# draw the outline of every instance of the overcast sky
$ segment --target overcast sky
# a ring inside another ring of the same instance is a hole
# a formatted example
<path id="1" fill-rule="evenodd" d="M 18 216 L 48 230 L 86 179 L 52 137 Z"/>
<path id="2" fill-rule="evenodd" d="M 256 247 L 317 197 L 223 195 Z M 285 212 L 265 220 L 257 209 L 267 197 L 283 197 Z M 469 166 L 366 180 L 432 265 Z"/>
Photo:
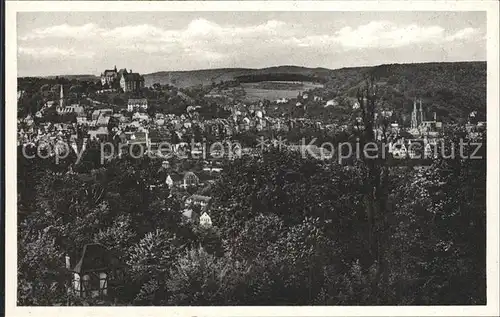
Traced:
<path id="1" fill-rule="evenodd" d="M 27 76 L 74 74 L 100 74 L 104 69 L 125 68 L 144 73 L 159 71 L 200 69 L 227 67 L 243 67 L 258 68 L 281 65 L 335 68 L 395 63 L 486 60 L 486 14 L 482 12 L 211 12 L 101 12 L 52 12 L 24 12 L 17 15 L 18 55 L 18 76 Z"/>

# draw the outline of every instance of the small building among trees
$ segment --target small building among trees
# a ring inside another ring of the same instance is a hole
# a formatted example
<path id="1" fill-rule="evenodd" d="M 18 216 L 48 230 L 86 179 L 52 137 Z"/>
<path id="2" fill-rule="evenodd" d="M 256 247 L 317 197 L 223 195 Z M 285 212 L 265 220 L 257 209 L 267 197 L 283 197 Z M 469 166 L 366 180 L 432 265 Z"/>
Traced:
<path id="1" fill-rule="evenodd" d="M 84 246 L 81 258 L 73 268 L 71 268 L 69 256 L 66 259 L 67 268 L 71 271 L 72 275 L 71 291 L 76 295 L 81 297 L 102 298 L 110 295 L 114 291 L 110 288 L 123 279 L 123 270 L 124 266 L 122 262 L 101 244 L 88 244 Z"/>

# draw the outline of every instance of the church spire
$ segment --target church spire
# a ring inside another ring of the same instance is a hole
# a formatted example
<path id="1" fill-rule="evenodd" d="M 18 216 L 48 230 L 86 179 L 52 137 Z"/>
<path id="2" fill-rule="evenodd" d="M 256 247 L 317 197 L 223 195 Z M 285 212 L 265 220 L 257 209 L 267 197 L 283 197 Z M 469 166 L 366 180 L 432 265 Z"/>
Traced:
<path id="1" fill-rule="evenodd" d="M 420 108 L 419 106 L 420 118 L 420 123 L 424 122 L 423 121 L 423 112 L 422 105 L 422 101 L 423 100 L 419 99 L 419 104 Z"/>
<path id="2" fill-rule="evenodd" d="M 63 106 L 64 95 L 63 92 L 63 86 L 61 83 L 60 88 L 60 97 L 59 104 L 62 109 Z"/>
<path id="3" fill-rule="evenodd" d="M 411 116 L 411 128 L 416 129 L 418 127 L 417 116 L 417 105 L 416 98 L 414 98 L 413 109 Z"/>

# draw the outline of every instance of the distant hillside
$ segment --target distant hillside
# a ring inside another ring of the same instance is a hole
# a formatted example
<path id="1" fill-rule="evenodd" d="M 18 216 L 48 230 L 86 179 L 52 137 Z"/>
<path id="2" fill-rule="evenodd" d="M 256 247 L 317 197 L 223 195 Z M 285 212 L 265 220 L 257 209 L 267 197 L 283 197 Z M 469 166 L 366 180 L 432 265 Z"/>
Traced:
<path id="1" fill-rule="evenodd" d="M 307 81 L 321 83 L 324 87 L 315 89 L 314 93 L 326 98 L 345 97 L 352 100 L 368 75 L 373 76 L 376 80 L 383 103 L 382 107 L 395 110 L 405 121 L 411 112 L 414 98 L 421 98 L 426 116 L 430 118 L 435 111 L 440 119 L 446 121 L 458 121 L 465 120 L 470 112 L 477 111 L 480 120 L 486 120 L 486 62 L 453 62 L 449 63 L 390 64 L 371 67 L 360 67 L 336 69 L 297 67 L 299 66 L 279 66 L 260 69 L 238 68 L 228 68 L 184 71 L 158 72 L 144 75 L 146 86 L 151 86 L 155 83 L 175 85 L 180 88 L 237 80 L 241 83 L 252 83 L 266 81 Z M 92 75 L 60 75 L 69 80 L 86 80 L 97 81 L 99 77 Z"/>
<path id="2" fill-rule="evenodd" d="M 395 110 L 400 110 L 404 113 L 409 113 L 413 106 L 413 97 L 421 98 L 428 117 L 434 112 L 444 120 L 460 121 L 466 119 L 470 112 L 477 111 L 480 120 L 486 120 L 486 88 L 487 84 L 486 62 L 457 62 L 451 63 L 400 64 L 384 65 L 371 68 L 370 72 L 377 80 L 381 88 L 381 94 L 386 102 L 391 104 Z"/>
<path id="3" fill-rule="evenodd" d="M 63 78 L 65 78 L 69 80 L 74 80 L 72 79 L 83 81 L 96 81 L 100 79 L 100 77 L 90 74 L 81 74 L 76 75 L 69 75 L 49 76 L 45 76 L 44 78 L 50 79 L 54 79 L 58 77 Z"/>
<path id="4" fill-rule="evenodd" d="M 249 82 L 269 80 L 298 80 L 323 81 L 329 78 L 334 71 L 323 68 L 310 68 L 294 66 L 279 66 L 260 69 L 236 68 L 211 69 L 203 70 L 184 71 L 158 72 L 144 75 L 145 79 L 145 85 L 150 86 L 155 83 L 168 84 L 183 88 L 200 85 L 208 85 L 222 81 L 239 80 L 242 82 Z"/>
<path id="5" fill-rule="evenodd" d="M 458 121 L 466 119 L 470 111 L 477 111 L 481 119 L 485 121 L 486 113 L 486 62 L 454 62 L 444 63 L 393 64 L 370 67 L 343 68 L 334 70 L 322 68 L 311 68 L 292 66 L 280 66 L 261 69 L 233 68 L 172 72 L 159 72 L 145 75 L 146 85 L 151 85 L 155 83 L 170 84 L 180 87 L 185 87 L 215 83 L 237 79 L 241 82 L 252 82 L 276 80 L 300 81 L 312 81 L 324 84 L 324 88 L 318 90 L 325 96 L 336 96 L 355 97 L 357 91 L 367 76 L 372 75 L 377 82 L 384 107 L 395 110 L 403 116 L 407 116 L 411 112 L 414 98 L 421 98 L 425 109 L 426 115 L 430 118 L 435 111 L 439 118 L 446 121 Z"/>
<path id="6" fill-rule="evenodd" d="M 252 71 L 252 69 L 236 68 L 224 68 L 222 69 L 209 69 L 205 70 L 183 71 L 159 72 L 144 75 L 146 86 L 150 86 L 156 83 L 160 83 L 162 86 L 168 84 L 183 88 L 201 85 L 209 85 L 213 82 L 228 81 L 233 79 L 238 76 L 246 74 Z"/>

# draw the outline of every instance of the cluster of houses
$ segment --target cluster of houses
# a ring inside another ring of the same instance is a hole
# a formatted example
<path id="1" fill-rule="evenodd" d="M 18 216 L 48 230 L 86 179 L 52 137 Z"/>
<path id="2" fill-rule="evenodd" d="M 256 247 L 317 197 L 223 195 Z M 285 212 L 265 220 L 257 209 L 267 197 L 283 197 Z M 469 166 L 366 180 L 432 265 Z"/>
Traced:
<path id="1" fill-rule="evenodd" d="M 48 122 L 34 126 L 32 118 L 28 117 L 27 118 L 18 120 L 17 142 L 18 146 L 29 146 L 38 150 L 38 155 L 45 157 L 51 157 L 57 154 L 61 154 L 69 150 L 73 150 L 77 153 L 77 138 L 78 130 L 76 124 L 60 123 L 54 123 Z"/>
<path id="2" fill-rule="evenodd" d="M 297 118 L 271 117 L 266 114 L 266 108 L 262 103 L 250 105 L 238 104 L 230 107 L 231 113 L 228 118 L 219 118 L 208 120 L 199 120 L 198 108 L 190 107 L 183 115 L 164 114 L 158 113 L 152 116 L 144 112 L 148 106 L 148 99 L 134 99 L 130 98 L 127 107 L 128 114 L 121 111 L 117 113 L 112 108 L 96 109 L 87 114 L 83 106 L 73 105 L 64 107 L 62 102 L 58 105 L 62 113 L 76 113 L 77 126 L 65 124 L 57 126 L 57 136 L 66 135 L 71 135 L 75 138 L 106 141 L 116 140 L 120 143 L 133 144 L 141 144 L 144 148 L 154 152 L 159 151 L 159 145 L 165 142 L 175 145 L 173 151 L 185 153 L 187 149 L 193 152 L 202 152 L 198 145 L 194 149 L 189 146 L 190 138 L 209 135 L 217 140 L 223 141 L 238 133 L 251 130 L 256 131 L 270 130 L 287 132 L 295 128 L 304 129 L 309 128 L 321 130 L 348 130 L 348 125 L 341 126 L 319 122 L 304 118 Z M 426 149 L 431 148 L 437 141 L 441 135 L 442 123 L 437 121 L 435 115 L 433 120 L 423 121 L 422 103 L 417 111 L 416 102 L 412 114 L 412 126 L 407 132 L 416 140 L 423 141 Z M 399 139 L 391 148 L 390 153 L 397 158 L 403 158 L 413 155 L 407 151 L 409 144 Z M 402 130 L 397 123 L 392 123 L 389 127 L 393 139 L 398 139 Z M 25 135 L 31 131 L 22 130 L 20 140 L 27 139 L 32 143 L 32 139 Z M 385 117 L 392 117 L 392 111 L 386 110 L 376 114 Z M 378 126 L 375 130 L 375 135 L 381 139 L 382 129 Z M 469 130 L 474 131 L 481 130 L 476 125 Z M 31 119 L 26 117 L 27 125 Z M 42 132 L 37 131 L 37 136 Z"/>
<path id="3" fill-rule="evenodd" d="M 148 103 L 147 98 L 129 98 L 126 109 L 105 108 L 89 110 L 79 104 L 65 105 L 63 90 L 61 86 L 59 105 L 52 101 L 46 103 L 45 108 L 55 107 L 59 114 L 76 114 L 76 126 L 71 124 L 61 124 L 53 126 L 46 124 L 43 128 L 31 129 L 33 118 L 29 117 L 24 119 L 24 128 L 19 131 L 19 142 L 32 142 L 39 139 L 44 135 L 50 139 L 72 138 L 93 139 L 104 141 L 117 141 L 128 144 L 139 144 L 162 157 L 159 145 L 165 142 L 174 145 L 174 152 L 181 152 L 185 154 L 187 150 L 195 154 L 202 151 L 201 146 L 196 145 L 193 150 L 189 144 L 193 138 L 198 139 L 209 135 L 211 140 L 226 141 L 238 134 L 247 131 L 262 131 L 287 132 L 297 128 L 333 131 L 345 131 L 349 129 L 363 128 L 361 117 L 357 117 L 357 122 L 353 125 L 327 124 L 306 118 L 274 117 L 267 114 L 270 106 L 262 102 L 248 105 L 241 103 L 223 106 L 231 113 L 228 117 L 205 120 L 200 119 L 200 106 L 189 106 L 184 114 L 180 115 L 158 113 L 151 115 L 147 113 Z M 388 124 L 389 131 L 385 131 L 379 126 L 375 127 L 375 136 L 381 141 L 384 133 L 389 132 L 392 141 L 389 152 L 396 158 L 404 158 L 418 156 L 408 148 L 421 148 L 430 155 L 431 151 L 441 139 L 443 130 L 443 123 L 437 120 L 436 112 L 431 119 L 426 119 L 422 101 L 415 99 L 411 116 L 411 125 L 409 129 L 404 129 L 395 122 Z M 466 126 L 470 138 L 480 138 L 484 133 L 486 126 L 485 122 L 474 122 L 475 112 L 469 116 L 469 122 Z M 106 70 L 101 77 L 102 82 L 109 84 L 130 73 L 123 69 L 117 72 L 116 67 L 112 70 Z M 392 118 L 393 110 L 384 109 L 375 114 L 376 118 Z M 297 99 L 299 103 L 308 99 L 323 101 L 320 97 L 303 93 Z M 336 106 L 335 100 L 327 100 L 325 106 Z M 354 101 L 353 112 L 360 107 Z M 282 97 L 277 103 L 290 101 Z M 411 146 L 411 144 L 422 144 L 422 146 Z M 43 113 L 36 113 L 37 118 Z"/>

